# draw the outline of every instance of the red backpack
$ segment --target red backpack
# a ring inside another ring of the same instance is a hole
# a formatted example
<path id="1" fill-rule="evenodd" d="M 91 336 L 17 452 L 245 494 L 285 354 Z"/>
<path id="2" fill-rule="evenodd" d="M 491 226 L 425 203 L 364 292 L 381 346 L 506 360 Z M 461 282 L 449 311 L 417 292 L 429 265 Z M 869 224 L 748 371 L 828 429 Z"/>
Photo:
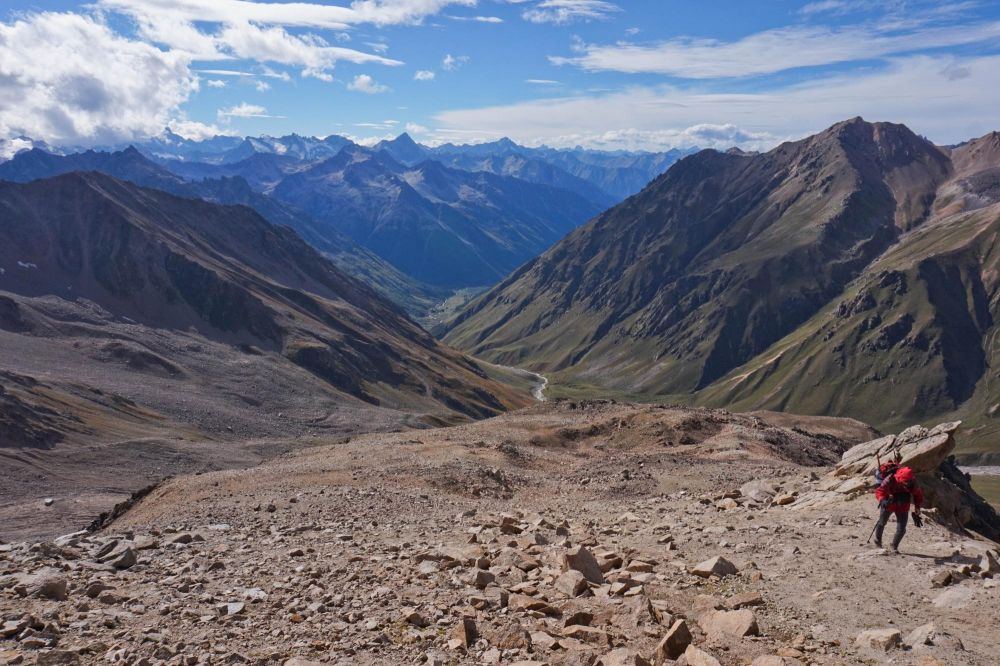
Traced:
<path id="1" fill-rule="evenodd" d="M 883 480 L 894 474 L 899 469 L 899 465 L 897 461 L 888 461 L 890 462 L 881 463 L 875 471 L 875 477 L 876 485 L 882 485 Z"/>

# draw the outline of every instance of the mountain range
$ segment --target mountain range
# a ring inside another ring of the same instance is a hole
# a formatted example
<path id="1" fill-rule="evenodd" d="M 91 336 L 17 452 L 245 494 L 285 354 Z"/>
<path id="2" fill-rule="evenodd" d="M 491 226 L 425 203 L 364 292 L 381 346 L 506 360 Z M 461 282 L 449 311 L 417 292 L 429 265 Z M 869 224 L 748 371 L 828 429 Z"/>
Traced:
<path id="1" fill-rule="evenodd" d="M 90 151 L 65 155 L 56 155 L 37 148 L 22 152 L 10 160 L 0 164 L 0 180 L 23 183 L 73 172 L 95 171 L 146 187 L 153 188 L 191 199 L 202 199 L 224 204 L 249 206 L 273 224 L 289 227 L 341 269 L 375 287 L 415 317 L 421 316 L 451 292 L 432 287 L 404 274 L 376 254 L 362 247 L 329 225 L 322 225 L 303 212 L 261 193 L 243 178 L 259 161 L 274 159 L 273 155 L 252 157 L 236 165 L 248 163 L 243 170 L 234 170 L 231 175 L 188 181 L 153 162 L 133 147 L 113 153 Z"/>
<path id="2" fill-rule="evenodd" d="M 572 229 L 613 204 L 667 167 L 680 153 L 609 153 L 525 148 L 507 140 L 471 146 L 423 147 L 406 134 L 367 149 L 341 137 L 220 137 L 195 142 L 166 131 L 161 137 L 117 150 L 58 151 L 26 139 L 10 144 L 26 147 L 0 166 L 0 179 L 23 182 L 78 170 L 94 170 L 178 195 L 252 207 L 273 223 L 290 226 L 341 268 L 373 285 L 417 318 L 436 317 L 431 311 L 457 290 L 486 288 L 541 252 Z M 583 178 L 569 172 L 582 169 Z"/>
<path id="3" fill-rule="evenodd" d="M 936 146 L 901 125 L 866 122 L 856 117 L 811 137 L 759 154 L 705 150 L 681 160 L 637 195 L 598 216 L 469 305 L 448 326 L 444 340 L 479 357 L 545 372 L 568 392 L 597 392 L 755 409 L 852 416 L 882 428 L 954 415 L 973 422 L 972 448 L 985 444 L 997 430 L 991 418 L 1000 410 L 994 390 L 997 348 L 994 342 L 1000 297 L 995 247 L 1000 226 L 1000 135 L 994 133 L 954 148 Z"/>

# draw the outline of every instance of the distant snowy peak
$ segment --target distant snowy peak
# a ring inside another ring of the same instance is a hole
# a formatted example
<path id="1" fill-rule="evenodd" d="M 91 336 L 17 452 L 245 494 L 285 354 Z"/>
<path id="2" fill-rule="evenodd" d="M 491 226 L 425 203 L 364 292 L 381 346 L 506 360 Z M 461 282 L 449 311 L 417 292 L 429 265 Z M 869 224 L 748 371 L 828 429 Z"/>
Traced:
<path id="1" fill-rule="evenodd" d="M 59 154 L 62 152 L 50 146 L 46 142 L 32 139 L 24 136 L 20 136 L 7 139 L 0 138 L 0 161 L 10 160 L 18 154 L 24 152 L 36 149 L 42 150 L 54 154 Z"/>

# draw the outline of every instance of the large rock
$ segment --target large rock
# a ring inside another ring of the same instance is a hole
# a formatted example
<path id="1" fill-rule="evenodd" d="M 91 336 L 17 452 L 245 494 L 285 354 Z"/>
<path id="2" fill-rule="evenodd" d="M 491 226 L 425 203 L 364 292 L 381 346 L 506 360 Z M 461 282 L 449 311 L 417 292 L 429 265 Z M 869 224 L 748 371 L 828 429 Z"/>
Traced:
<path id="1" fill-rule="evenodd" d="M 704 578 L 708 578 L 712 576 L 723 577 L 738 573 L 736 566 L 721 556 L 716 556 L 697 565 L 691 569 L 691 573 Z"/>
<path id="2" fill-rule="evenodd" d="M 563 560 L 563 567 L 564 571 L 574 570 L 580 572 L 589 582 L 600 585 L 604 583 L 604 576 L 599 563 L 591 551 L 581 545 L 578 549 L 565 553 Z"/>
<path id="3" fill-rule="evenodd" d="M 938 608 L 959 609 L 964 608 L 970 604 L 973 600 L 975 595 L 973 590 L 967 587 L 953 587 L 936 596 L 933 600 L 933 605 Z"/>
<path id="4" fill-rule="evenodd" d="M 856 638 L 856 645 L 860 648 L 886 652 L 899 646 L 902 641 L 902 636 L 900 631 L 896 629 L 875 629 L 861 632 Z"/>
<path id="5" fill-rule="evenodd" d="M 670 659 L 674 660 L 683 654 L 692 641 L 692 637 L 685 620 L 676 620 L 655 648 L 655 657 L 659 659 Z"/>
<path id="6" fill-rule="evenodd" d="M 721 666 L 721 663 L 714 657 L 708 653 L 692 645 L 689 645 L 683 656 L 688 666 Z"/>
<path id="7" fill-rule="evenodd" d="M 730 611 L 712 611 L 704 614 L 699 620 L 699 624 L 709 637 L 731 637 L 738 638 L 760 634 L 755 614 L 748 609 Z"/>
<path id="8" fill-rule="evenodd" d="M 60 575 L 53 573 L 43 572 L 27 579 L 25 583 L 28 592 L 28 596 L 32 597 L 48 599 L 58 601 L 63 601 L 67 599 L 69 594 L 67 580 Z"/>
<path id="9" fill-rule="evenodd" d="M 933 471 L 955 450 L 956 442 L 952 436 L 962 422 L 947 422 L 939 425 L 929 431 L 918 426 L 905 430 L 897 436 L 890 435 L 857 445 L 844 453 L 841 461 L 833 473 L 838 476 L 872 475 L 877 467 L 879 460 L 885 461 L 891 459 L 898 450 L 903 465 L 911 467 L 917 473 Z"/>
<path id="10" fill-rule="evenodd" d="M 578 596 L 588 589 L 587 581 L 583 573 L 574 569 L 565 572 L 556 579 L 555 584 L 556 589 L 568 597 L 574 597 Z"/>

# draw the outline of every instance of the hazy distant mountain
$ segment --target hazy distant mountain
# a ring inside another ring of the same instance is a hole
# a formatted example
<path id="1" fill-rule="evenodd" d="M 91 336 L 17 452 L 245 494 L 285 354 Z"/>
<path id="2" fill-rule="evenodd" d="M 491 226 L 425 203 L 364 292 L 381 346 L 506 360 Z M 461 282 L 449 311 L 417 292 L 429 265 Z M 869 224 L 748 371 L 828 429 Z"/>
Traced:
<path id="1" fill-rule="evenodd" d="M 598 212 L 601 207 L 573 192 L 483 172 L 471 173 L 428 161 L 409 168 L 393 159 L 386 151 L 375 151 L 351 145 L 330 159 L 304 171 L 286 177 L 274 190 L 272 195 L 309 213 L 319 221 L 329 223 L 408 274 L 430 284 L 456 288 L 492 284 Z"/>
<path id="2" fill-rule="evenodd" d="M 882 427 L 956 413 L 983 425 L 983 434 L 1000 430 L 991 417 L 1000 411 L 994 368 L 1000 368 L 994 322 L 1000 318 L 1000 266 L 994 249 L 1000 238 L 1000 135 L 994 134 L 954 149 L 938 148 L 900 125 L 853 120 L 835 125 L 823 133 L 757 155 L 704 151 L 682 160 L 638 194 L 584 226 L 474 302 L 452 324 L 445 340 L 480 357 L 554 373 L 559 381 L 635 395 L 660 396 L 696 393 L 696 399 L 711 404 L 854 416 Z"/>
<path id="3" fill-rule="evenodd" d="M 320 222 L 287 204 L 262 194 L 240 176 L 213 178 L 189 182 L 148 159 L 132 147 L 113 153 L 91 151 L 63 156 L 50 154 L 36 149 L 20 153 L 14 159 L 0 164 L 0 179 L 22 183 L 72 172 L 96 171 L 146 187 L 154 188 L 180 196 L 203 199 L 220 203 L 244 205 L 252 208 L 273 224 L 289 226 L 315 248 L 324 253 L 341 269 L 373 286 L 416 317 L 422 316 L 439 301 L 448 295 L 447 291 L 432 287 L 404 274 L 380 257 L 354 242 L 330 224 Z M 238 173 L 261 179 L 268 168 L 254 169 L 260 165 L 274 162 L 285 163 L 285 158 L 260 154 L 233 165 L 207 165 L 203 163 L 176 163 L 190 166 L 197 165 L 223 173 Z"/>
<path id="4" fill-rule="evenodd" d="M 258 192 L 268 192 L 287 175 L 307 168 L 312 162 L 304 161 L 292 156 L 272 153 L 253 152 L 248 156 L 240 161 L 217 163 L 182 161 L 170 159 L 161 160 L 158 162 L 162 167 L 187 180 L 197 180 L 214 178 L 237 177 L 244 179 Z"/>
<path id="5" fill-rule="evenodd" d="M 578 148 L 573 149 L 531 148 L 520 146 L 506 137 L 495 142 L 467 145 L 446 144 L 429 150 L 432 156 L 456 167 L 474 170 L 485 170 L 579 191 L 579 182 L 587 183 L 592 193 L 595 187 L 608 200 L 616 202 L 634 194 L 683 156 L 693 153 L 696 149 L 678 149 L 662 152 L 597 151 Z"/>
<path id="6" fill-rule="evenodd" d="M 408 166 L 412 166 L 429 158 L 431 152 L 415 142 L 409 134 L 404 133 L 392 140 L 384 140 L 379 143 L 373 148 L 378 151 L 383 151 L 387 153 L 395 160 L 400 163 Z"/>
<path id="7" fill-rule="evenodd" d="M 0 163 L 0 180 L 25 183 L 29 181 L 77 171 L 97 171 L 142 185 L 171 191 L 184 186 L 184 180 L 153 163 L 132 146 L 124 150 L 112 153 L 93 151 L 63 155 L 56 155 L 37 148 L 20 153 L 7 162 Z"/>
<path id="8" fill-rule="evenodd" d="M 638 192 L 682 157 L 698 151 L 695 149 L 674 149 L 669 151 L 653 153 L 641 152 L 606 152 L 578 149 L 559 150 L 546 148 L 539 148 L 536 153 L 539 158 L 561 168 L 572 175 L 592 183 L 616 199 L 621 200 Z"/>
<path id="9" fill-rule="evenodd" d="M 374 149 L 388 154 L 397 162 L 410 167 L 431 158 L 452 167 L 515 177 L 584 194 L 601 205 L 609 206 L 637 192 L 681 157 L 695 151 L 679 149 L 662 152 L 599 151 L 580 148 L 567 149 L 529 148 L 504 138 L 491 142 L 464 145 L 446 144 L 431 148 L 415 142 L 409 134 L 404 133 L 393 139 L 379 142 Z M 160 137 L 146 141 L 134 142 L 135 147 L 186 178 L 197 178 L 239 175 L 245 177 L 257 188 L 273 185 L 273 180 L 257 181 L 247 174 L 221 169 L 215 171 L 203 165 L 226 166 L 241 163 L 256 156 L 278 156 L 281 160 L 260 163 L 287 169 L 296 162 L 307 163 L 331 158 L 346 146 L 355 145 L 349 139 L 336 135 L 320 138 L 296 135 L 247 137 L 219 136 L 200 141 L 184 139 L 168 130 Z M 110 146 L 99 150 L 107 152 L 119 151 L 126 146 Z M 80 152 L 69 148 L 65 152 Z"/>

